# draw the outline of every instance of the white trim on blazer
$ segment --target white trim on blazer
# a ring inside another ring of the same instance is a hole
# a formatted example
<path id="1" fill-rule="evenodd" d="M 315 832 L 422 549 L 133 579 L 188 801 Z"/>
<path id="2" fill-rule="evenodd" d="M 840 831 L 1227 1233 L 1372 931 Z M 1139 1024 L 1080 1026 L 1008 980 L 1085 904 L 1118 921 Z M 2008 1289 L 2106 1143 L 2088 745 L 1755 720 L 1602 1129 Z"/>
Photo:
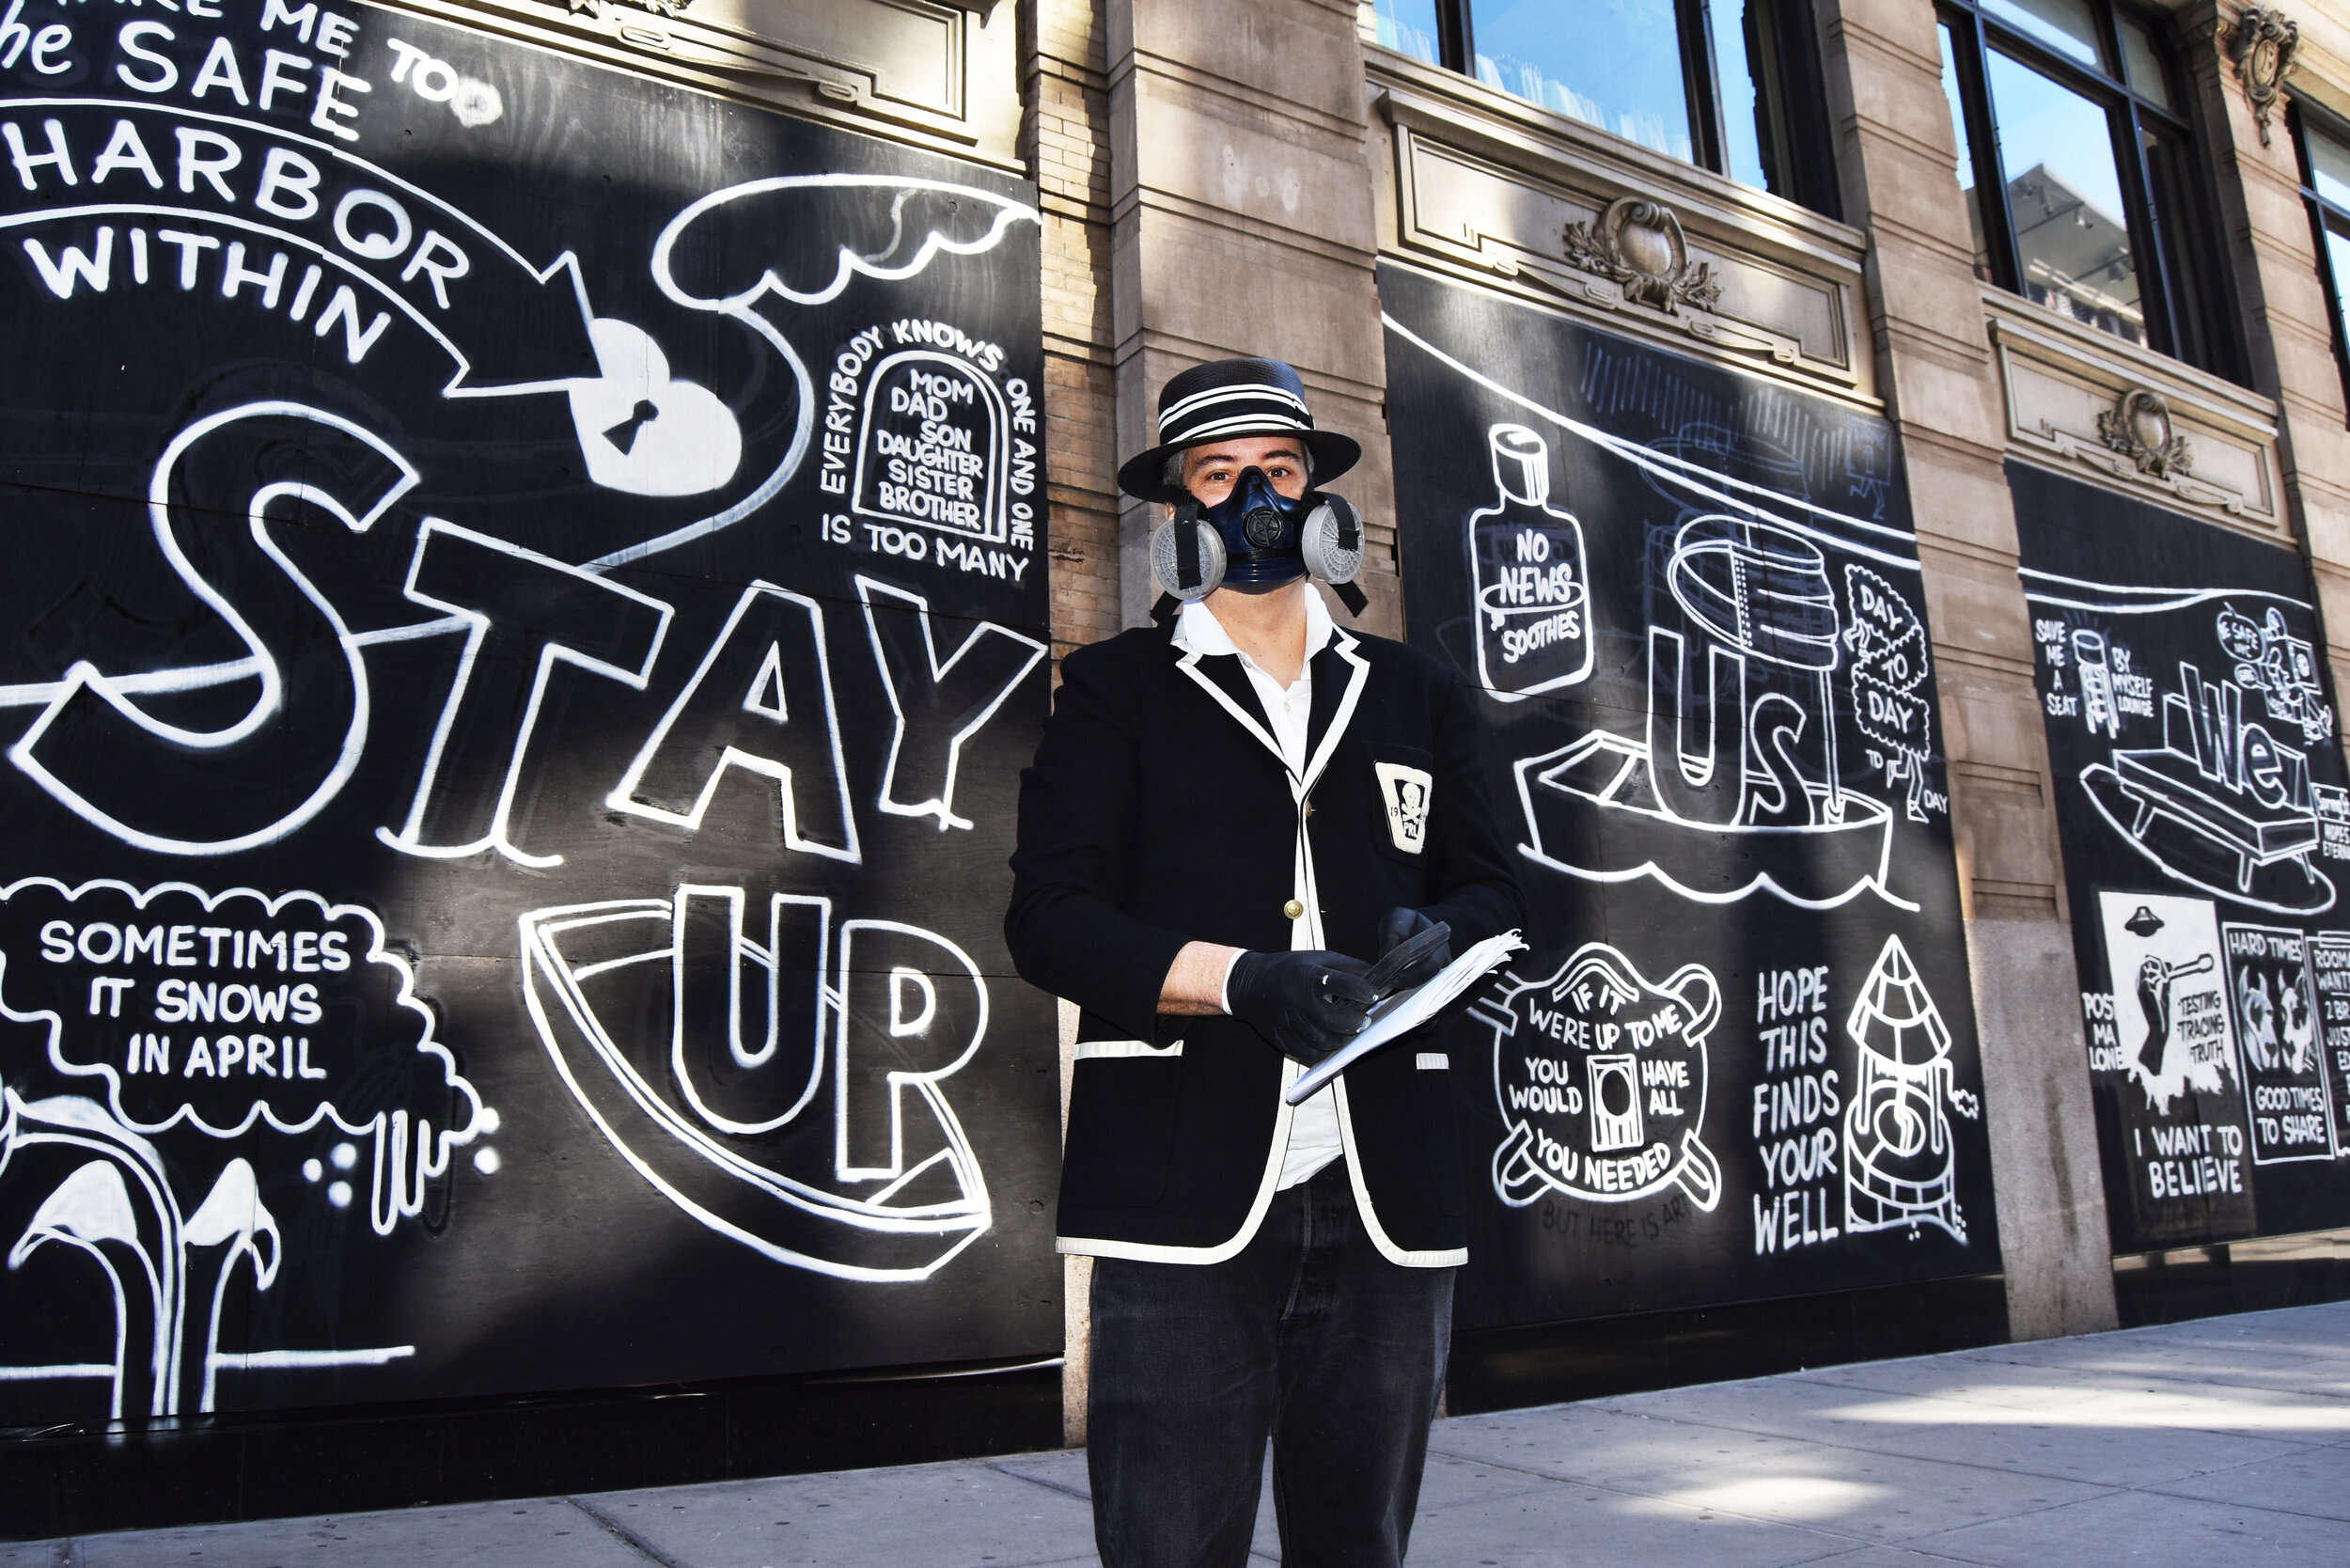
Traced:
<path id="1" fill-rule="evenodd" d="M 1324 945 L 1313 855 L 1303 807 L 1351 722 L 1371 672 L 1370 662 L 1358 652 L 1359 639 L 1335 626 L 1327 649 L 1351 667 L 1348 683 L 1324 736 L 1302 776 L 1289 775 L 1293 802 L 1298 807 L 1293 894 L 1306 912 L 1292 927 L 1293 950 L 1312 950 Z M 1058 1253 L 1200 1265 L 1230 1261 L 1252 1240 L 1270 1206 L 1286 1152 L 1292 1108 L 1282 1098 L 1259 1191 L 1237 1233 L 1212 1247 L 1169 1246 L 1063 1236 L 1055 1243 Z M 1336 1086 L 1340 1136 L 1351 1185 L 1364 1226 L 1384 1259 L 1405 1267 L 1449 1267 L 1466 1262 L 1466 1247 L 1438 1251 L 1411 1251 L 1396 1246 L 1379 1224 L 1361 1178 L 1342 1076 Z M 1277 739 L 1198 666 L 1204 654 L 1187 650 L 1178 666 L 1289 769 Z M 1305 1070 L 1299 1063 L 1286 1060 L 1279 1091 L 1284 1091 Z"/>
<path id="2" fill-rule="evenodd" d="M 1183 1057 L 1185 1042 L 1178 1039 L 1163 1048 L 1139 1040 L 1089 1041 L 1075 1043 L 1073 1060 L 1142 1058 L 1167 1059 Z"/>

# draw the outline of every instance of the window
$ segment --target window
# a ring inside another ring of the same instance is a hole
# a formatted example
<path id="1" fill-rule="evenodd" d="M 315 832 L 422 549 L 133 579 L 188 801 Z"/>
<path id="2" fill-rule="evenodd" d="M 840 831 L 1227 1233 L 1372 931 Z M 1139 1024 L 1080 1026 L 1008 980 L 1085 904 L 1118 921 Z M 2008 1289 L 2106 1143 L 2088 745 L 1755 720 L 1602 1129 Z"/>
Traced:
<path id="1" fill-rule="evenodd" d="M 1377 40 L 1386 47 L 1466 74 L 1545 108 L 1834 215 L 1838 203 L 1809 0 L 1373 0 Z"/>
<path id="2" fill-rule="evenodd" d="M 2303 193 L 2309 204 L 2317 247 L 2319 269 L 2333 313 L 2336 354 L 2342 368 L 2346 400 L 2350 400 L 2350 134 L 2319 120 L 2316 113 L 2306 102 L 2295 102 L 2292 118 L 2299 151 Z"/>
<path id="3" fill-rule="evenodd" d="M 1969 0 L 1945 4 L 1939 17 L 1944 82 L 1959 149 L 1959 180 L 1966 199 L 1977 275 L 2113 335 L 2223 374 L 2239 375 L 2225 294 L 2218 284 L 2202 189 L 2193 174 L 2193 134 L 2154 22 L 2101 0 Z"/>

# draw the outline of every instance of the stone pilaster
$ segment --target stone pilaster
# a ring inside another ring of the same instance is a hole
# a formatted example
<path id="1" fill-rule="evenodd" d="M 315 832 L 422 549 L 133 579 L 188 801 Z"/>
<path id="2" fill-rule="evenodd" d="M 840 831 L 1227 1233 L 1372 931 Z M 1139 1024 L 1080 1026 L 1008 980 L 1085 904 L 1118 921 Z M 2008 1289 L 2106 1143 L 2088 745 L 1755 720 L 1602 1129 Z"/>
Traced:
<path id="1" fill-rule="evenodd" d="M 1045 358 L 1044 391 L 1052 636 L 1055 663 L 1073 647 L 1111 635 L 1120 627 L 1119 504 L 1115 478 L 1117 441 L 1109 259 L 1111 182 L 1105 23 L 1096 0 L 1041 0 L 1022 8 L 1025 118 L 1022 151 L 1039 186 L 1042 219 L 1042 284 Z"/>
<path id="2" fill-rule="evenodd" d="M 1024 152 L 1040 192 L 1046 465 L 1051 632 L 1054 666 L 1073 648 L 1114 635 L 1120 623 L 1116 398 L 1111 332 L 1109 122 L 1104 18 L 1097 0 L 1040 0 L 1023 8 Z M 1085 1443 L 1089 1372 L 1090 1259 L 1064 1260 L 1064 1440 L 1073 1447 Z M 1064 1126 L 1073 1062 L 1076 1009 L 1060 1002 L 1061 1105 Z"/>
<path id="3" fill-rule="evenodd" d="M 2234 76 L 2219 30 L 2241 8 L 2205 2 L 2184 18 L 2189 47 L 2189 71 L 2218 207 L 2217 225 L 2240 310 L 2252 384 L 2280 404 L 2278 448 L 2284 476 L 2287 511 L 2311 562 L 2338 693 L 2350 674 L 2350 435 L 2331 318 L 2283 103 L 2278 104 L 2264 147 L 2251 107 Z M 2350 110 L 2350 24 L 2310 7 L 2289 8 L 2305 39 L 2294 87 Z"/>
<path id="4" fill-rule="evenodd" d="M 1868 280 L 1880 388 L 1901 432 L 1929 604 L 1981 1043 L 2011 1331 L 2019 1340 L 2107 1328 L 2115 1322 L 2107 1225 L 2044 727 L 2034 687 L 2029 619 L 2020 588 L 2015 524 L 2003 473 L 2006 420 L 1958 183 L 1956 142 L 1943 93 L 1934 9 L 1912 0 L 1820 0 L 1823 44 L 1847 220 L 1870 231 Z"/>
<path id="5" fill-rule="evenodd" d="M 1365 137 L 1363 62 L 1352 0 L 1106 0 L 1111 139 L 1113 323 L 1119 450 L 1132 452 L 1154 441 L 1156 393 L 1169 376 L 1191 364 L 1236 354 L 1261 354 L 1293 363 L 1306 382 L 1319 422 L 1363 441 L 1366 460 L 1341 487 L 1371 524 L 1364 587 L 1374 602 L 1363 623 L 1371 630 L 1400 635 L 1401 608 L 1394 572 L 1393 487 L 1384 426 L 1385 362 L 1374 273 L 1376 240 Z M 1122 517 L 1122 613 L 1128 625 L 1144 620 L 1155 593 L 1143 554 L 1152 518 L 1132 502 Z"/>

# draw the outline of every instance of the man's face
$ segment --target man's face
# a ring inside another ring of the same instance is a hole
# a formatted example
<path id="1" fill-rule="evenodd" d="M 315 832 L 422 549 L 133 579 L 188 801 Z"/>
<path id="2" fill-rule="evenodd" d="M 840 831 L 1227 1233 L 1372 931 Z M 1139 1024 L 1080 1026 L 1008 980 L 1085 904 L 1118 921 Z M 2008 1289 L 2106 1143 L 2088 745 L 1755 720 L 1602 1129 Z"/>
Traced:
<path id="1" fill-rule="evenodd" d="M 1229 495 L 1243 472 L 1251 465 L 1261 469 L 1277 492 L 1290 498 L 1303 497 L 1309 484 L 1302 444 L 1290 437 L 1247 437 L 1207 443 L 1183 453 L 1183 480 L 1188 491 L 1204 507 L 1214 507 Z"/>

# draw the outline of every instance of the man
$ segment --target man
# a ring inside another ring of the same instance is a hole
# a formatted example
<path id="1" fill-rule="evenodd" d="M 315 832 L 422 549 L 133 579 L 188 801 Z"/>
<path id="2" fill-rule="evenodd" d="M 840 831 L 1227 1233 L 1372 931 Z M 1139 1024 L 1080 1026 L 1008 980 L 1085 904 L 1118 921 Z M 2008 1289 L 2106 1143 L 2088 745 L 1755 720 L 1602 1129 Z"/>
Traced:
<path id="1" fill-rule="evenodd" d="M 1314 426 L 1293 368 L 1246 358 L 1199 366 L 1173 377 L 1161 395 L 1160 444 L 1120 470 L 1128 493 L 1167 505 L 1152 554 L 1164 587 L 1188 599 L 1173 620 L 1073 651 L 1034 765 L 1024 776 L 1007 941 L 1023 977 L 1081 1007 L 1059 1211 L 1060 1250 L 1094 1257 L 1088 1459 L 1102 1559 L 1111 1568 L 1239 1567 L 1248 1553 L 1268 1434 L 1285 1563 L 1374 1568 L 1403 1559 L 1449 1340 L 1453 1269 L 1465 1259 L 1463 1187 L 1446 1058 L 1424 1034 L 1368 1055 L 1292 1111 L 1283 1090 L 1361 1028 L 1372 996 L 1363 963 L 1438 921 L 1461 947 L 1521 923 L 1519 898 L 1488 801 L 1473 694 L 1437 663 L 1401 644 L 1337 630 L 1306 572 L 1350 577 L 1360 547 L 1351 516 L 1311 488 L 1354 464 L 1357 444 Z"/>

